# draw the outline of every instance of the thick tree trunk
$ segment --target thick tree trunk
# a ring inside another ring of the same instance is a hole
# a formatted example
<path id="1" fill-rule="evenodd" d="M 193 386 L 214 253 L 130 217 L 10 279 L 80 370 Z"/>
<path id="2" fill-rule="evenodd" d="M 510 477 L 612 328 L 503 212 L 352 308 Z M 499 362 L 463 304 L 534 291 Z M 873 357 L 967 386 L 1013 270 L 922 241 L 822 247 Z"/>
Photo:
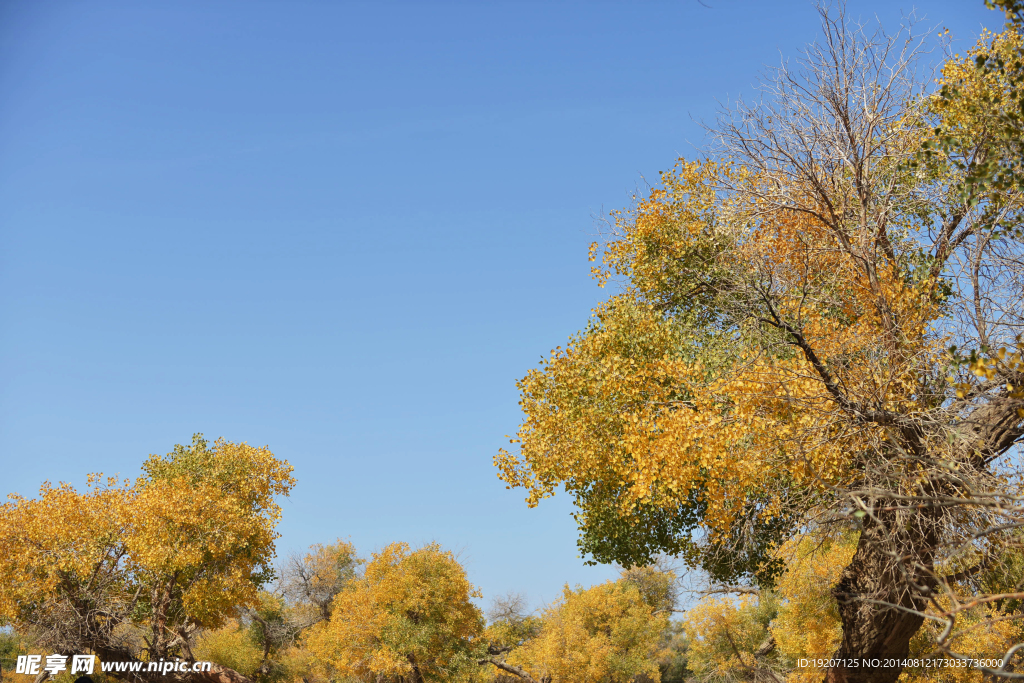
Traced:
<path id="1" fill-rule="evenodd" d="M 894 683 L 903 671 L 901 666 L 883 666 L 907 656 L 911 639 L 925 621 L 921 613 L 925 606 L 919 590 L 911 590 L 908 579 L 920 585 L 931 585 L 932 579 L 921 567 L 930 567 L 934 545 L 928 535 L 914 532 L 893 532 L 893 520 L 885 520 L 891 523 L 883 526 L 876 524 L 863 530 L 855 555 L 833 592 L 838 604 L 843 631 L 841 645 L 833 656 L 840 664 L 828 670 L 825 679 L 826 683 Z"/>

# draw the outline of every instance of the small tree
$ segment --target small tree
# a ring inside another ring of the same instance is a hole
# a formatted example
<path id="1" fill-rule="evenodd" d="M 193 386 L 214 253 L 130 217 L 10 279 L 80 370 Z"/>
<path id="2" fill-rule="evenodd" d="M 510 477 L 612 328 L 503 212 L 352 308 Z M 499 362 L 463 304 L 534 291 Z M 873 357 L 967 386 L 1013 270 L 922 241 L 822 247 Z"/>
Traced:
<path id="1" fill-rule="evenodd" d="M 468 581 L 464 570 L 452 554 L 434 543 L 414 551 L 405 543 L 393 543 L 374 555 L 361 578 L 351 582 L 333 598 L 330 619 L 311 628 L 306 639 L 308 649 L 329 676 L 350 676 L 369 680 L 409 683 L 436 683 L 459 680 L 475 667 L 474 653 L 483 629 L 482 615 L 471 599 L 480 595 Z"/>
<path id="2" fill-rule="evenodd" d="M 337 539 L 334 544 L 314 544 L 304 556 L 292 555 L 282 568 L 280 574 L 279 591 L 293 609 L 304 614 L 302 628 L 330 618 L 334 599 L 347 585 L 358 577 L 363 560 L 358 558 L 353 544 Z"/>
<path id="3" fill-rule="evenodd" d="M 488 656 L 481 660 L 481 664 L 491 664 L 506 674 L 527 682 L 568 683 L 575 681 L 605 681 L 609 683 L 625 683 L 636 680 L 660 681 L 659 658 L 663 635 L 669 627 L 669 615 L 673 606 L 670 586 L 675 576 L 649 570 L 626 572 L 620 580 L 606 583 L 587 589 L 565 587 L 559 600 L 544 612 L 539 620 L 505 619 L 492 624 L 489 634 L 527 631 L 514 625 L 529 626 L 528 634 L 518 639 L 506 637 L 491 642 Z"/>

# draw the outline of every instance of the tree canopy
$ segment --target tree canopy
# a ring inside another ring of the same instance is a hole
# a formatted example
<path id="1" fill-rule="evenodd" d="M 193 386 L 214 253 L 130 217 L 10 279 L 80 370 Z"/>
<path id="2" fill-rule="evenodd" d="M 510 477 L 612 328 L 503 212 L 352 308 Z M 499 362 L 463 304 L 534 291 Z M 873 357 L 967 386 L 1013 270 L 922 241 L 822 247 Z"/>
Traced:
<path id="1" fill-rule="evenodd" d="M 475 641 L 483 631 L 483 616 L 470 599 L 480 595 L 468 581 L 464 570 L 451 553 L 434 543 L 413 551 L 406 543 L 393 543 L 374 555 L 361 579 L 354 581 L 334 598 L 330 619 L 313 628 L 307 639 L 308 647 L 329 675 L 365 677 L 421 683 L 456 680 L 468 669 L 477 665 L 473 657 Z"/>
<path id="2" fill-rule="evenodd" d="M 599 285 L 615 279 L 621 289 L 596 309 L 587 327 L 519 382 L 525 416 L 511 452 L 501 451 L 495 461 L 507 485 L 526 489 L 530 506 L 564 486 L 579 506 L 580 548 L 597 560 L 645 565 L 658 551 L 679 555 L 723 582 L 744 581 L 771 589 L 783 567 L 777 551 L 783 543 L 818 525 L 837 525 L 859 533 L 856 551 L 832 591 L 843 628 L 837 658 L 902 657 L 925 620 L 956 625 L 958 605 L 1001 600 L 1000 595 L 947 580 L 957 569 L 978 572 L 1020 546 L 1011 531 L 1024 524 L 1019 445 L 1024 429 L 1022 208 L 1024 187 L 1004 180 L 1015 167 L 1014 144 L 993 122 L 1012 121 L 1021 94 L 1012 69 L 979 69 L 979 63 L 1015 64 L 1021 53 L 1020 31 L 984 35 L 971 53 L 945 62 L 936 92 L 916 74 L 926 42 L 906 30 L 894 36 L 852 25 L 841 7 L 821 10 L 823 39 L 763 77 L 760 100 L 721 112 L 706 157 L 682 161 L 630 210 L 614 213 L 611 233 L 590 251 Z M 895 681 L 899 667 L 887 671 L 833 670 L 827 674 L 834 681 Z M 936 642 L 952 653 L 953 629 Z"/>
<path id="3" fill-rule="evenodd" d="M 94 652 L 105 661 L 128 661 L 190 658 L 189 646 L 199 629 L 217 628 L 238 615 L 241 608 L 257 605 L 259 589 L 271 581 L 279 507 L 275 498 L 288 493 L 294 482 L 289 464 L 276 458 L 268 449 L 219 440 L 211 445 L 197 434 L 189 446 L 178 445 L 167 456 L 150 456 L 135 482 L 92 475 L 88 489 L 81 493 L 68 484 L 42 485 L 38 499 L 13 496 L 0 510 L 0 622 L 36 636 L 38 645 L 60 653 Z M 230 679 L 233 672 L 213 672 Z"/>

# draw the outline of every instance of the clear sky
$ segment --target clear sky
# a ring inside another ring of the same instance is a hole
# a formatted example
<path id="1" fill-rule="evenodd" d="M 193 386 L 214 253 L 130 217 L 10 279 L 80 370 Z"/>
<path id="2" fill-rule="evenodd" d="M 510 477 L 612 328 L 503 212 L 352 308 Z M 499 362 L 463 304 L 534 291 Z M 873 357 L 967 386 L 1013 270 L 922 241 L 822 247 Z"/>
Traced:
<path id="1" fill-rule="evenodd" d="M 490 459 L 520 422 L 515 380 L 581 326 L 602 294 L 588 277 L 587 246 L 596 233 L 595 218 L 629 203 L 632 192 L 702 143 L 700 121 L 712 118 L 717 102 L 748 92 L 760 68 L 816 38 L 817 18 L 809 1 L 559 2 L 35 2 L 0 3 L 0 491 L 32 495 L 44 479 L 82 485 L 88 471 L 133 476 L 148 453 L 164 453 L 196 432 L 269 447 L 294 465 L 298 485 L 284 505 L 280 554 L 347 537 L 365 554 L 398 539 L 417 545 L 434 539 L 458 552 L 485 597 L 522 590 L 536 606 L 555 597 L 564 583 L 589 585 L 615 575 L 611 567 L 583 567 L 568 499 L 556 496 L 532 511 L 497 479 Z M 984 24 L 998 29 L 1002 19 L 977 0 L 921 0 L 925 24 L 951 28 L 963 52 Z M 903 0 L 850 0 L 849 14 L 895 26 Z"/>

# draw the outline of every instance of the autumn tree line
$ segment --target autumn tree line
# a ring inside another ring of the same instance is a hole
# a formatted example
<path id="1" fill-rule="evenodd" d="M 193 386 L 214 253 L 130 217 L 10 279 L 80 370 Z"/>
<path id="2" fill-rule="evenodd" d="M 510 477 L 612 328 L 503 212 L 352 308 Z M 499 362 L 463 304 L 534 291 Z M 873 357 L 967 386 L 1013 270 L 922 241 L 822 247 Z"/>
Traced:
<path id="1" fill-rule="evenodd" d="M 590 255 L 597 284 L 613 288 L 582 330 L 519 381 L 524 418 L 510 448 L 494 458 L 500 478 L 533 506 L 560 490 L 576 502 L 580 549 L 589 562 L 618 563 L 620 579 L 589 588 L 573 588 L 536 613 L 512 595 L 484 611 L 456 555 L 436 545 L 392 544 L 366 557 L 341 540 L 275 565 L 277 501 L 294 486 L 290 466 L 265 448 L 201 439 L 147 460 L 135 481 L 93 477 L 84 491 L 46 484 L 33 500 L 14 496 L 0 510 L 0 662 L 30 647 L 50 653 L 93 653 L 104 661 L 212 660 L 211 672 L 170 675 L 210 683 L 491 681 L 496 682 L 797 681 L 840 683 L 1007 680 L 1024 677 L 1024 340 L 1024 4 L 1016 0 L 988 0 L 1007 17 L 1001 33 L 984 32 L 967 54 L 947 54 L 935 71 L 929 67 L 949 36 L 918 33 L 911 20 L 894 34 L 850 20 L 843 5 L 821 6 L 822 38 L 761 76 L 759 98 L 723 107 L 702 153 L 680 162 L 628 208 L 614 213 Z M 677 574 L 701 578 L 699 587 L 681 602 Z M 163 675 L 107 673 L 140 683 Z"/>
<path id="2" fill-rule="evenodd" d="M 493 602 L 487 619 L 474 600 L 480 597 L 455 555 L 434 543 L 418 548 L 395 542 L 365 559 L 345 540 L 316 546 L 273 567 L 279 496 L 287 495 L 294 483 L 291 467 L 266 449 L 219 440 L 212 445 L 197 434 L 191 444 L 146 460 L 135 481 L 92 476 L 85 490 L 44 484 L 34 500 L 15 496 L 0 508 L 0 617 L 5 628 L 0 638 L 0 664 L 5 682 L 75 680 L 70 671 L 18 675 L 13 666 L 18 655 L 93 654 L 101 660 L 92 677 L 136 682 L 182 680 L 224 683 L 375 682 L 634 680 L 683 680 L 687 675 L 681 625 L 669 622 L 677 606 L 673 573 L 639 566 L 622 572 L 621 579 L 587 589 L 566 587 L 561 597 L 539 613 L 529 612 L 522 597 L 511 595 Z M 172 659 L 213 662 L 209 673 L 102 672 L 102 662 L 153 662 Z"/>
<path id="3" fill-rule="evenodd" d="M 103 672 L 99 665 L 93 678 L 145 682 L 173 679 L 219 683 L 465 682 L 480 683 L 602 681 L 609 683 L 750 680 L 818 680 L 821 671 L 796 665 L 800 659 L 833 651 L 841 634 L 840 620 L 829 590 L 856 548 L 855 534 L 838 538 L 809 534 L 779 549 L 786 567 L 772 590 L 744 589 L 738 601 L 708 585 L 696 605 L 682 613 L 678 577 L 661 563 L 623 569 L 619 579 L 588 588 L 566 586 L 561 596 L 539 611 L 530 611 L 521 595 L 495 599 L 485 615 L 474 599 L 481 597 L 454 554 L 433 543 L 417 548 L 396 542 L 365 558 L 345 540 L 316 545 L 274 567 L 274 527 L 281 513 L 274 497 L 287 494 L 294 483 L 290 466 L 266 449 L 220 441 L 210 444 L 199 435 L 165 456 L 150 456 L 136 481 L 93 478 L 85 491 L 44 484 L 37 499 L 14 498 L 0 509 L 2 617 L 7 627 L 0 638 L 0 658 L 5 683 L 75 680 L 69 671 L 26 676 L 12 672 L 18 654 L 96 654 L 101 662 L 210 661 L 210 673 Z M 1022 625 L 1010 620 L 974 636 L 972 646 L 989 651 L 1003 650 L 1024 636 Z M 953 670 L 940 679 L 923 669 L 905 680 L 970 680 L 968 670 Z M 934 634 L 925 630 L 913 645 L 912 654 L 927 657 Z"/>

